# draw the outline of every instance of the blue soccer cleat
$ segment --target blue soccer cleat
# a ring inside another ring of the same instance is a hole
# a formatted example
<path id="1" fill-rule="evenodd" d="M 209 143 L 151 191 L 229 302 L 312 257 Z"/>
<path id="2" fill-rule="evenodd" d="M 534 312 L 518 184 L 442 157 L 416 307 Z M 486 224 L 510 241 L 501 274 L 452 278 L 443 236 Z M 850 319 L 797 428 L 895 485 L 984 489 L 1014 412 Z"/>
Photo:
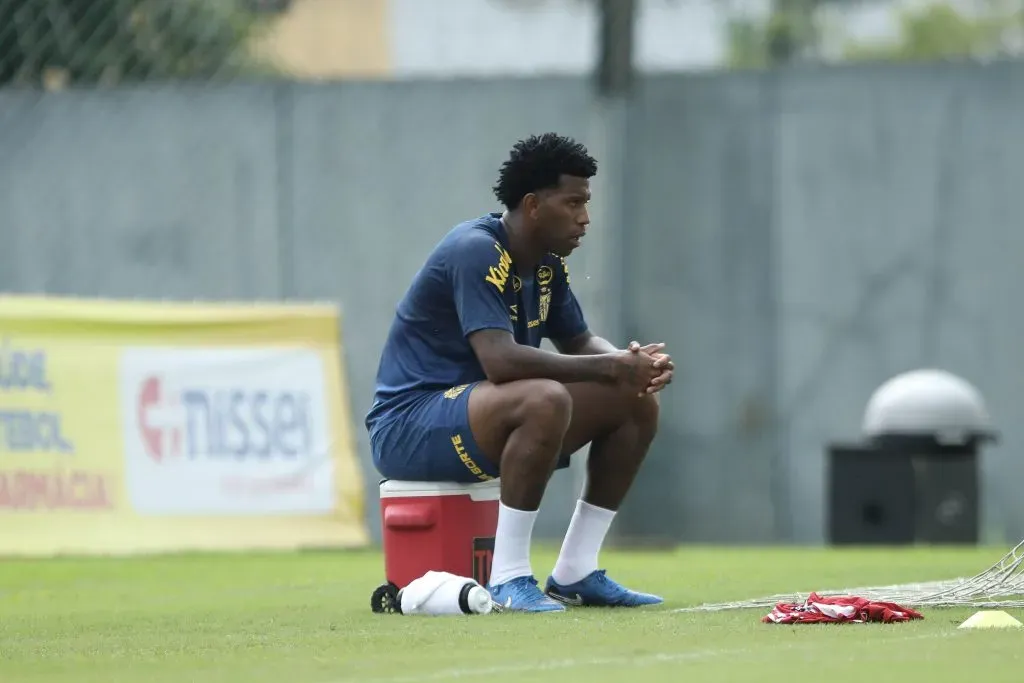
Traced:
<path id="1" fill-rule="evenodd" d="M 496 586 L 488 586 L 497 611 L 546 612 L 561 612 L 566 610 L 563 606 L 545 595 L 538 586 L 537 580 L 531 576 L 525 576 L 512 579 Z"/>
<path id="2" fill-rule="evenodd" d="M 551 598 L 566 605 L 575 606 L 633 607 L 659 604 L 663 602 L 663 598 L 653 595 L 629 590 L 606 576 L 605 570 L 596 570 L 578 582 L 564 586 L 560 585 L 549 577 L 545 592 Z"/>

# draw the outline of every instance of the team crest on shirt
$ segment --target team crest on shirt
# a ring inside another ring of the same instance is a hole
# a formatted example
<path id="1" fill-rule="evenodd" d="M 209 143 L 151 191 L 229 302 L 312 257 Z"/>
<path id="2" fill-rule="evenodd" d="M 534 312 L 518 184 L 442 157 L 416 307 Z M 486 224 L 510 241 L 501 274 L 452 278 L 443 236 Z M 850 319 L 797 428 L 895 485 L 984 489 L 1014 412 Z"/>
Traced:
<path id="1" fill-rule="evenodd" d="M 445 391 L 443 395 L 445 399 L 454 399 L 464 392 L 468 385 L 467 383 L 462 385 L 454 386 Z"/>
<path id="2" fill-rule="evenodd" d="M 551 268 L 545 265 L 540 267 L 537 271 L 537 281 L 540 286 L 546 286 L 550 284 L 553 278 L 553 272 Z"/>
<path id="3" fill-rule="evenodd" d="M 547 288 L 543 288 L 539 298 L 539 318 L 541 322 L 547 321 L 551 300 L 551 293 Z"/>

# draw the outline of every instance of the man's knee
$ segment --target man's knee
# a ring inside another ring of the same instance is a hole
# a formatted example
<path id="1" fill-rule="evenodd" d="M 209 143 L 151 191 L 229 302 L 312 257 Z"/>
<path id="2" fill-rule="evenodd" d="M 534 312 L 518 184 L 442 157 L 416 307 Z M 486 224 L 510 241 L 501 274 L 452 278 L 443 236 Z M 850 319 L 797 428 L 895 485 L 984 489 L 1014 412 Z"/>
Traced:
<path id="1" fill-rule="evenodd" d="M 638 398 L 633 414 L 633 418 L 636 425 L 652 436 L 657 432 L 660 410 L 660 400 L 657 394 L 648 394 Z"/>
<path id="2" fill-rule="evenodd" d="M 485 394 L 488 398 L 480 403 L 487 406 L 491 416 L 490 421 L 483 419 L 483 414 L 474 411 L 471 395 L 470 421 L 472 425 L 476 413 L 478 427 L 474 427 L 474 434 L 482 451 L 492 462 L 499 463 L 506 486 L 536 485 L 542 487 L 547 475 L 555 467 L 572 413 L 572 398 L 564 386 L 558 382 L 537 379 L 519 381 L 501 385 L 486 385 Z"/>
<path id="3" fill-rule="evenodd" d="M 569 392 L 563 384 L 550 379 L 524 380 L 520 389 L 521 395 L 515 407 L 516 421 L 521 424 L 541 423 L 550 427 L 564 429 L 568 427 L 571 418 L 573 401 Z"/>
<path id="4" fill-rule="evenodd" d="M 542 443 L 560 443 L 569 425 L 573 407 L 573 399 L 563 384 L 554 381 L 538 379 L 534 380 L 523 380 L 500 385 L 482 384 L 471 394 L 469 401 L 469 419 L 471 428 L 478 444 L 494 462 L 498 462 L 510 435 L 520 429 L 534 441 Z"/>

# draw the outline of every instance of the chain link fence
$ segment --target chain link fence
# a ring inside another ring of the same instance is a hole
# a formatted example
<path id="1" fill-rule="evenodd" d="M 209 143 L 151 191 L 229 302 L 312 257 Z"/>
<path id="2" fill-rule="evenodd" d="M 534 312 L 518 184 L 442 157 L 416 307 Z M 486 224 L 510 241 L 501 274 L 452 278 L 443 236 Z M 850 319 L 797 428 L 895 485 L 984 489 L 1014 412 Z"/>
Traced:
<path id="1" fill-rule="evenodd" d="M 645 37 L 622 26 L 632 15 L 672 7 L 681 39 L 693 39 L 693 30 L 713 32 L 722 47 L 721 68 L 759 68 L 795 62 L 913 61 L 1008 58 L 1024 55 L 1024 0 L 593 0 L 567 4 L 559 0 L 537 0 L 520 10 L 510 6 L 509 13 L 528 12 L 544 1 L 563 12 L 591 12 L 604 14 L 594 66 L 604 86 L 613 88 L 629 79 L 624 60 L 636 54 Z M 209 81 L 276 75 L 296 77 L 299 67 L 275 51 L 273 40 L 266 40 L 285 17 L 316 4 L 321 8 L 333 1 L 357 9 L 344 16 L 352 17 L 379 3 L 339 0 L 0 0 L 0 86 L 59 88 L 71 85 L 88 87 L 158 81 Z M 371 49 L 386 50 L 387 37 L 373 48 L 358 43 L 359 27 L 344 28 L 347 19 L 325 14 L 317 25 L 301 29 L 334 46 L 348 44 L 350 54 Z M 463 4 L 433 0 L 432 13 L 467 11 Z M 707 28 L 693 29 L 692 17 L 703 16 Z M 319 47 L 309 52 L 312 62 L 323 58 Z M 388 5 L 394 13 L 404 11 L 401 1 Z"/>
<path id="2" fill-rule="evenodd" d="M 270 59 L 258 50 L 260 34 L 273 18 L 278 3 L 273 0 L 0 0 L 0 85 L 57 88 L 68 85 L 104 85 L 155 80 L 206 80 L 272 73 L 274 69 Z"/>

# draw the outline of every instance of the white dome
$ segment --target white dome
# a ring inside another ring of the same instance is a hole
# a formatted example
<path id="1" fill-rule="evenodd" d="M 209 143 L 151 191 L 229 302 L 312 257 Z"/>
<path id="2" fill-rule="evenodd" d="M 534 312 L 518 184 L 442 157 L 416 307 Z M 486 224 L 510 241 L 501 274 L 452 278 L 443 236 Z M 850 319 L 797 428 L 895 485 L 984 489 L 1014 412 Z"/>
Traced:
<path id="1" fill-rule="evenodd" d="M 884 435 L 933 435 L 941 441 L 949 443 L 963 443 L 973 436 L 991 434 L 990 419 L 980 393 L 966 381 L 946 371 L 935 369 L 921 369 L 897 375 L 880 386 L 872 395 L 865 411 L 862 427 L 864 434 L 869 437 Z"/>

